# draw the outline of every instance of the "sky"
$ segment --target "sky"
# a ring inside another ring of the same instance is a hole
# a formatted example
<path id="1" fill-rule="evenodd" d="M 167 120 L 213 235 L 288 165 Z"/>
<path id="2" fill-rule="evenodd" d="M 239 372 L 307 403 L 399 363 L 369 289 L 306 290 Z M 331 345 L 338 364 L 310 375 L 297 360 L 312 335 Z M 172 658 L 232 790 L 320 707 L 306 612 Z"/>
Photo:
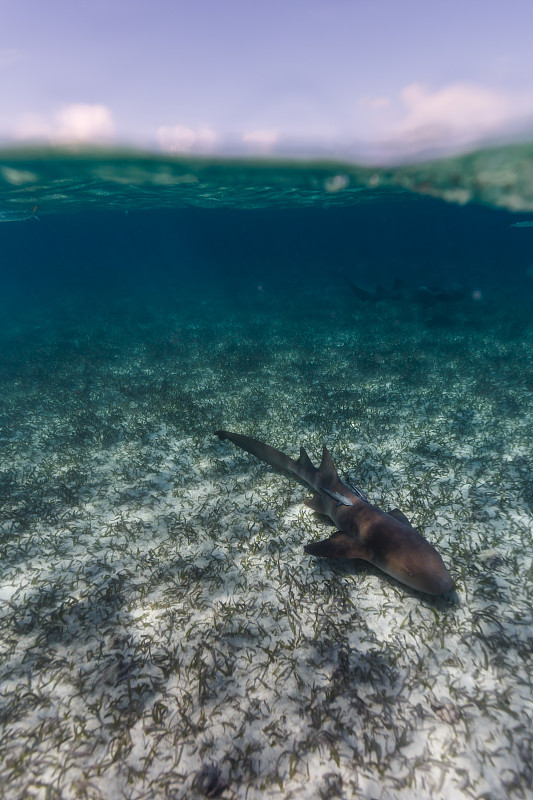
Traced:
<path id="1" fill-rule="evenodd" d="M 533 1 L 525 0 L 448 0 L 444 3 L 423 0 L 115 0 L 0 0 L 0 142 L 20 142 L 128 144 L 175 152 L 237 152 L 266 154 L 292 148 L 334 154 L 389 151 L 409 153 L 434 148 L 464 148 L 478 141 L 533 130 Z"/>

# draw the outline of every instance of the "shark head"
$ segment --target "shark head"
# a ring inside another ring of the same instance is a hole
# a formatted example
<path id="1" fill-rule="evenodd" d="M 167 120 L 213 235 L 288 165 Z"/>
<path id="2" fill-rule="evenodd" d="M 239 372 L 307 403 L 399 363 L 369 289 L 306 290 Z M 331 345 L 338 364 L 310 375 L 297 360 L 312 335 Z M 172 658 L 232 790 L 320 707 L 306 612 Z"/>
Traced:
<path id="1" fill-rule="evenodd" d="M 448 592 L 454 587 L 454 582 L 439 553 L 422 537 L 411 529 L 410 534 L 396 547 L 392 546 L 379 558 L 373 560 L 385 572 L 411 588 L 433 595 L 440 595 Z"/>
<path id="2" fill-rule="evenodd" d="M 447 593 L 453 588 L 454 584 L 453 579 L 443 563 L 437 565 L 429 571 L 427 562 L 422 569 L 417 569 L 416 565 L 410 564 L 399 568 L 391 569 L 390 568 L 384 569 L 387 573 L 409 587 L 429 594 L 436 595 Z"/>
<path id="3" fill-rule="evenodd" d="M 453 580 L 437 551 L 419 534 L 411 527 L 380 512 L 377 521 L 373 524 L 371 530 L 362 538 L 356 533 L 349 534 L 343 531 L 336 531 L 326 540 L 306 544 L 305 551 L 313 556 L 363 559 L 372 563 L 384 572 L 410 588 L 434 595 L 444 594 L 453 588 Z"/>

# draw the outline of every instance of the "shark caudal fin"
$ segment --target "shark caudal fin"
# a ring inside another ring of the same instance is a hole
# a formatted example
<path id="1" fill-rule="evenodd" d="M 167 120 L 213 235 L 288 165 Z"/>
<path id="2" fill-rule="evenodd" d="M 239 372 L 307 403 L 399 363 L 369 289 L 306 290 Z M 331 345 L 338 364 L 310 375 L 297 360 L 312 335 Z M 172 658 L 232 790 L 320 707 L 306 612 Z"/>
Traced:
<path id="1" fill-rule="evenodd" d="M 352 282 L 350 278 L 345 275 L 345 279 L 351 289 L 358 298 L 363 301 L 372 301 L 376 299 L 375 295 L 367 291 L 362 289 Z"/>
<path id="2" fill-rule="evenodd" d="M 254 438 L 222 430 L 213 432 L 222 440 L 228 439 L 242 449 L 250 453 L 276 469 L 289 472 L 297 476 L 307 484 L 313 487 L 313 481 L 317 471 L 303 447 L 300 448 L 300 456 L 296 461 L 282 452 Z"/>
<path id="3" fill-rule="evenodd" d="M 222 440 L 228 439 L 240 448 L 250 453 L 266 463 L 276 468 L 276 469 L 294 471 L 295 461 L 280 451 L 254 438 L 222 430 L 218 430 L 214 433 Z"/>

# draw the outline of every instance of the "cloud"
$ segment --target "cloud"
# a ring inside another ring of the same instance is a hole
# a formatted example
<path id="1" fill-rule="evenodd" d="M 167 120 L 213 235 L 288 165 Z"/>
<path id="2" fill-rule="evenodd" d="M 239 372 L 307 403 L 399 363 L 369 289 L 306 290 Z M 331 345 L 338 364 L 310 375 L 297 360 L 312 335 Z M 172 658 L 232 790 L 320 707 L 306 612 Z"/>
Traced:
<path id="1" fill-rule="evenodd" d="M 188 152 L 192 151 L 205 152 L 209 152 L 213 150 L 217 142 L 217 135 L 210 127 L 203 127 L 196 129 L 181 125 L 174 126 L 163 126 L 158 129 L 157 134 L 158 141 L 161 148 L 172 152 Z"/>
<path id="2" fill-rule="evenodd" d="M 56 129 L 53 134 L 58 140 L 81 142 L 106 140 L 112 138 L 114 133 L 114 125 L 110 111 L 106 106 L 98 104 L 93 105 L 85 104 L 73 104 L 61 110 L 56 116 Z"/>
<path id="3" fill-rule="evenodd" d="M 432 92 L 422 85 L 414 84 L 405 87 L 401 92 L 401 98 L 407 110 L 407 115 L 403 124 L 407 129 L 420 128 L 429 125 L 442 125 L 462 130 L 483 129 L 491 128 L 502 123 L 508 115 L 509 103 L 506 98 L 493 90 L 472 85 L 459 83 L 446 86 L 439 90 Z"/>
<path id="4" fill-rule="evenodd" d="M 432 91 L 423 85 L 414 83 L 405 87 L 400 94 L 400 99 L 403 106 L 403 119 L 393 127 L 393 135 L 412 145 L 444 145 L 465 144 L 497 134 L 524 119 L 533 112 L 533 104 L 532 99 L 503 94 L 493 89 L 469 83 L 454 83 Z"/>
<path id="5" fill-rule="evenodd" d="M 261 129 L 262 130 L 257 130 L 245 132 L 242 137 L 242 141 L 247 144 L 258 145 L 265 147 L 272 147 L 279 141 L 280 135 L 277 130 Z"/>
<path id="6" fill-rule="evenodd" d="M 41 115 L 27 114 L 20 119 L 14 131 L 15 138 L 49 141 L 55 144 L 62 143 L 82 143 L 110 141 L 113 137 L 115 129 L 111 113 L 106 106 L 99 104 L 79 104 L 68 105 L 54 114 L 51 119 Z"/>

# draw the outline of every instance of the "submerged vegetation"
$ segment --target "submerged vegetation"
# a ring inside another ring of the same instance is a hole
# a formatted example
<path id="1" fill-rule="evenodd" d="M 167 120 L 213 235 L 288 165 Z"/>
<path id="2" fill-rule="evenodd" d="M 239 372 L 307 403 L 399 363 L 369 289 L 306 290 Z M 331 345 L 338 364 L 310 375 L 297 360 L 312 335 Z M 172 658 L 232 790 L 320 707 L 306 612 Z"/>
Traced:
<path id="1" fill-rule="evenodd" d="M 439 315 L 384 307 L 379 315 L 339 296 L 313 297 L 311 288 L 299 298 L 252 298 L 245 309 L 206 293 L 202 299 L 134 299 L 105 309 L 72 304 L 50 310 L 35 307 L 17 318 L 4 315 L 1 322 L 0 618 L 0 783 L 5 797 L 52 798 L 318 797 L 527 798 L 533 788 L 532 682 L 533 622 L 531 400 L 530 316 L 526 304 L 490 298 Z M 367 564 L 320 562 L 303 554 L 304 542 L 324 536 L 324 522 L 302 504 L 308 492 L 244 454 L 224 448 L 211 433 L 217 426 L 240 430 L 295 454 L 302 443 L 315 459 L 326 442 L 340 469 L 385 509 L 398 505 L 439 549 L 457 584 L 457 598 L 432 599 L 405 589 Z"/>

